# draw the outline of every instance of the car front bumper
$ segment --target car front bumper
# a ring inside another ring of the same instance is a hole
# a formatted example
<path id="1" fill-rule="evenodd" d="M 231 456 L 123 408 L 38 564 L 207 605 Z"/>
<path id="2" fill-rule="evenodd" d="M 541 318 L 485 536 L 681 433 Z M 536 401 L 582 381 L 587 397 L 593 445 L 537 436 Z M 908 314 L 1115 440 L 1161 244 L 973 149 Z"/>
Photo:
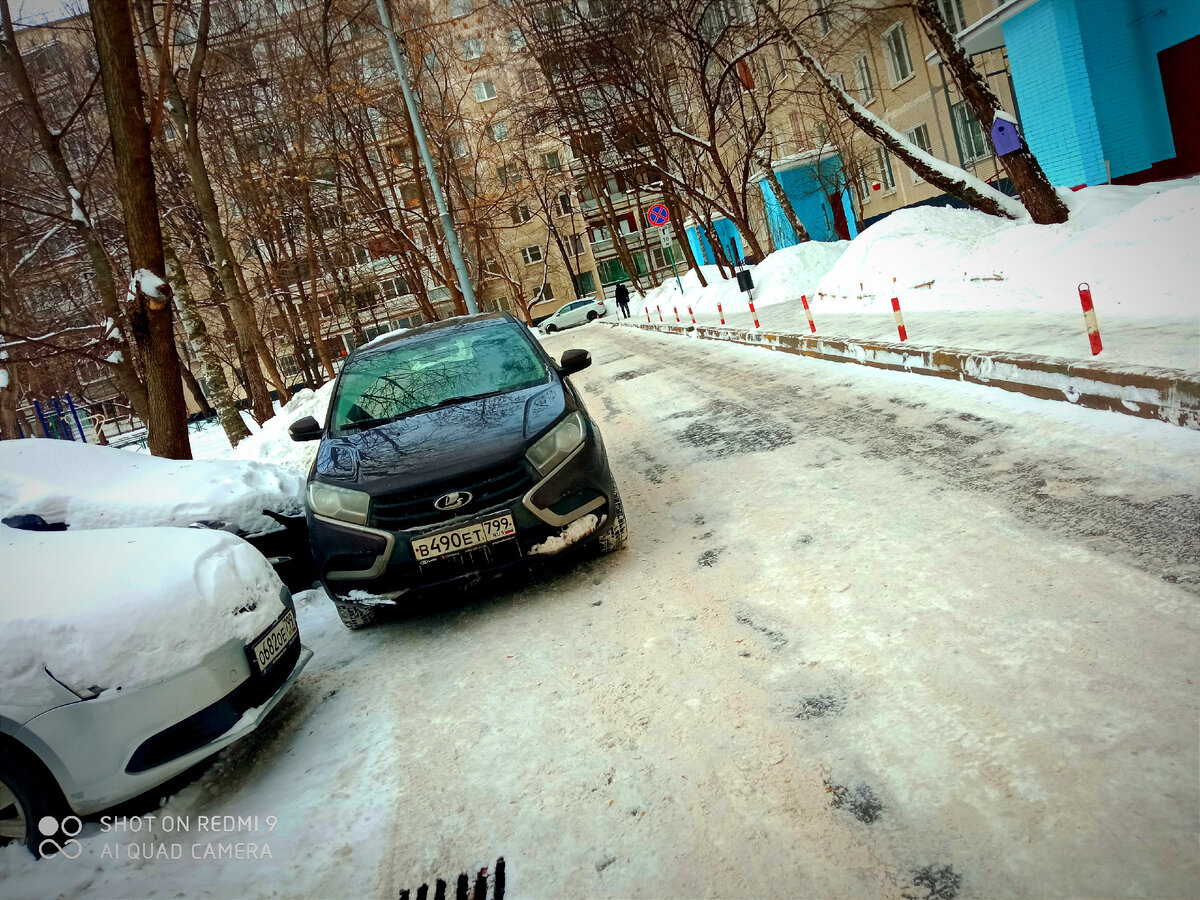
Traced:
<path id="1" fill-rule="evenodd" d="M 331 596 L 342 602 L 368 601 L 377 598 L 392 600 L 410 592 L 496 573 L 521 565 L 529 565 L 569 549 L 566 545 L 553 550 L 545 546 L 549 539 L 561 536 L 568 525 L 592 513 L 599 524 L 582 542 L 592 542 L 611 526 L 607 514 L 613 493 L 613 482 L 600 434 L 593 428 L 584 443 L 556 468 L 514 497 L 436 525 L 408 530 L 393 531 L 316 516 L 311 517 L 310 532 L 322 579 Z M 411 548 L 412 540 L 463 527 L 505 513 L 511 514 L 517 532 L 513 537 L 481 545 L 435 560 L 418 562 Z"/>

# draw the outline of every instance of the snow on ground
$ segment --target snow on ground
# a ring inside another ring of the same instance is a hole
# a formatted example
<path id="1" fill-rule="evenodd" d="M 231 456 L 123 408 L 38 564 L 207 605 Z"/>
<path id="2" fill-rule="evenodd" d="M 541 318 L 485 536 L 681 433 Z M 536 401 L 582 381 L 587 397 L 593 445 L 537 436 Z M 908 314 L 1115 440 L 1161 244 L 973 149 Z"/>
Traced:
<path id="1" fill-rule="evenodd" d="M 806 294 L 820 336 L 898 341 L 890 298 L 899 298 L 911 344 L 1029 353 L 1091 360 L 1077 286 L 1089 283 L 1105 347 L 1097 362 L 1200 370 L 1200 308 L 1194 286 L 1200 282 L 1200 178 L 1133 187 L 1098 186 L 1065 195 L 1072 219 L 1057 227 L 1005 221 L 973 211 L 928 207 L 901 210 L 869 228 L 853 241 L 834 244 L 819 257 L 809 243 L 774 253 L 754 270 L 754 301 L 763 330 L 810 331 L 799 298 Z M 666 322 L 674 324 L 674 306 L 684 324 L 691 324 L 685 307 L 691 305 L 700 324 L 718 324 L 717 303 L 721 302 L 727 324 L 753 327 L 746 299 L 732 280 L 721 283 L 715 267 L 705 268 L 711 287 L 701 290 L 690 272 L 681 298 L 673 278 L 633 305 L 633 322 L 645 322 L 646 306 L 657 324 L 658 306 Z"/>
<path id="2" fill-rule="evenodd" d="M 129 690 L 200 663 L 203 657 L 232 637 L 247 641 L 270 626 L 283 612 L 280 579 L 262 555 L 239 538 L 221 531 L 181 528 L 131 528 L 95 531 L 31 532 L 0 526 L 0 555 L 5 585 L 0 594 L 0 678 L 7 699 L 30 707 L 53 700 L 44 669 L 73 686 Z"/>
<path id="3" fill-rule="evenodd" d="M 204 520 L 222 521 L 248 534 L 274 530 L 278 524 L 261 513 L 264 508 L 292 516 L 303 510 L 304 475 L 267 462 L 201 460 L 181 461 L 163 459 L 113 448 L 61 440 L 31 439 L 0 442 L 0 517 L 39 514 L 49 523 L 68 523 L 72 529 L 115 528 L 156 525 L 185 526 Z"/>

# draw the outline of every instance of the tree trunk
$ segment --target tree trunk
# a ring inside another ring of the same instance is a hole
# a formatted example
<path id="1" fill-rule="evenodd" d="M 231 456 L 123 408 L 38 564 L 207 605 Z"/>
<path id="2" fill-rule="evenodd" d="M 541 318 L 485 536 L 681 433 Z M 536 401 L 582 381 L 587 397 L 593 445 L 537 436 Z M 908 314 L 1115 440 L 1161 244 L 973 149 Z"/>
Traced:
<path id="1" fill-rule="evenodd" d="M 126 239 L 134 277 L 131 282 L 131 325 L 145 371 L 149 415 L 147 445 L 153 455 L 177 459 L 191 459 L 182 382 L 174 339 L 169 287 L 164 280 L 155 285 L 154 280 L 166 278 L 148 127 L 142 99 L 131 18 L 128 0 L 92 0 L 90 8 L 111 135 L 117 185 L 126 224 Z"/>
<path id="2" fill-rule="evenodd" d="M 920 21 L 959 89 L 981 126 L 990 129 L 995 113 L 1001 109 L 1000 103 L 985 79 L 966 54 L 955 37 L 948 29 L 934 0 L 914 0 L 913 6 Z M 1032 153 L 1022 140 L 1022 148 L 999 158 L 1035 224 L 1059 224 L 1067 221 L 1069 213 L 1065 203 L 1057 193 Z"/>
<path id="3" fill-rule="evenodd" d="M 811 240 L 810 235 L 800 221 L 789 198 L 783 189 L 770 161 L 765 155 L 759 155 L 757 159 L 761 170 L 776 199 L 779 203 L 789 224 L 792 228 L 797 239 L 797 243 L 804 243 Z"/>
<path id="4" fill-rule="evenodd" d="M 180 358 L 181 374 L 185 387 L 192 397 L 198 407 L 198 412 L 202 418 L 206 419 L 216 415 L 215 411 L 208 401 L 195 375 L 191 370 L 188 352 L 185 345 L 176 347 Z"/>
<path id="5" fill-rule="evenodd" d="M 776 27 L 783 41 L 799 58 L 802 65 L 819 83 L 825 95 L 832 99 L 858 129 L 894 154 L 914 172 L 934 187 L 959 199 L 970 207 L 998 217 L 1014 219 L 1021 216 L 1023 209 L 1019 203 L 993 188 L 980 179 L 960 169 L 954 175 L 946 170 L 951 167 L 923 151 L 833 83 L 828 74 L 796 34 L 782 19 L 769 0 L 752 0 L 764 19 Z"/>
<path id="6" fill-rule="evenodd" d="M 284 378 L 278 367 L 274 357 L 267 345 L 262 329 L 254 322 L 254 327 L 251 331 L 251 338 L 262 365 L 266 368 L 268 376 L 275 386 L 279 402 L 281 406 L 287 403 L 290 397 Z M 247 307 L 253 320 L 253 307 L 251 303 L 251 295 L 246 282 L 242 266 L 238 264 L 233 267 L 243 297 L 247 298 Z"/>
<path id="7" fill-rule="evenodd" d="M 209 385 L 208 399 L 216 410 L 220 423 L 233 448 L 250 434 L 236 406 L 227 382 L 223 366 L 213 351 L 206 325 L 193 296 L 185 273 L 169 244 L 164 249 L 168 267 L 172 281 L 176 286 L 175 297 L 188 340 L 200 363 L 202 376 Z"/>

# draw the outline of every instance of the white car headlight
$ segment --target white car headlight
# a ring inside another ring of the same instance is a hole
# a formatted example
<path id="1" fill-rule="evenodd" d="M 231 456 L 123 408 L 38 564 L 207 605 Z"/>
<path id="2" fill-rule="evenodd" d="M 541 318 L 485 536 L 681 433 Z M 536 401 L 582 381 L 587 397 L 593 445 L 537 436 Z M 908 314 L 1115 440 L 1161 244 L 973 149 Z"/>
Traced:
<path id="1" fill-rule="evenodd" d="M 366 524 L 371 496 L 365 493 L 314 481 L 309 483 L 307 491 L 308 506 L 316 514 L 352 523 Z"/>
<path id="2" fill-rule="evenodd" d="M 528 449 L 526 457 L 540 474 L 544 475 L 551 471 L 583 443 L 586 436 L 586 429 L 582 415 L 578 410 L 567 415 L 549 432 Z"/>

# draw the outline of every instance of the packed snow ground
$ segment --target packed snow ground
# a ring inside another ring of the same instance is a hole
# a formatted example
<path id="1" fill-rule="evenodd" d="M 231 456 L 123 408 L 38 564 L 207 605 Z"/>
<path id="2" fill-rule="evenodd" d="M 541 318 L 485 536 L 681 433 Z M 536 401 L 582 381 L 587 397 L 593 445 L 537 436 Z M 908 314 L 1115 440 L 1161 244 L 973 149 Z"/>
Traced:
<path id="1" fill-rule="evenodd" d="M 502 585 L 364 632 L 347 632 L 318 591 L 298 597 L 301 634 L 317 655 L 274 716 L 155 813 L 189 818 L 190 832 L 115 833 L 89 822 L 80 859 L 34 864 L 19 847 L 0 851 L 5 896 L 386 896 L 506 858 L 510 896 L 925 896 L 934 882 L 963 896 L 1160 896 L 1189 894 L 1200 877 L 1196 859 L 1198 618 L 1197 511 L 1200 507 L 1200 434 L 1165 424 L 1043 402 L 981 387 L 591 325 L 545 339 L 556 356 L 573 345 L 591 349 L 596 363 L 574 377 L 601 427 L 631 522 L 628 549 L 522 585 Z M 192 848 L 241 844 L 269 845 L 271 859 L 191 859 Z M 198 815 L 259 816 L 219 833 L 197 831 Z M 183 859 L 128 860 L 130 845 L 150 854 L 180 843 Z"/>
<path id="2" fill-rule="evenodd" d="M 1058 227 L 1009 222 L 972 211 L 930 207 L 901 210 L 867 229 L 852 242 L 810 243 L 778 251 L 754 269 L 753 298 L 763 330 L 810 333 L 799 297 L 806 295 L 820 336 L 898 341 L 890 298 L 899 298 L 910 343 L 963 349 L 1034 353 L 1073 359 L 1092 359 L 1077 287 L 1089 283 L 1105 347 L 1096 361 L 1200 371 L 1200 307 L 1195 286 L 1200 283 L 1200 178 L 1134 187 L 1098 186 L 1063 194 L 1071 209 L 1071 220 Z M 700 324 L 719 324 L 718 302 L 729 325 L 753 327 L 746 297 L 712 265 L 704 270 L 710 286 L 701 288 L 694 272 L 684 275 L 682 296 L 673 278 L 632 303 L 632 322 L 660 321 L 690 323 L 687 307 L 691 306 Z"/>

